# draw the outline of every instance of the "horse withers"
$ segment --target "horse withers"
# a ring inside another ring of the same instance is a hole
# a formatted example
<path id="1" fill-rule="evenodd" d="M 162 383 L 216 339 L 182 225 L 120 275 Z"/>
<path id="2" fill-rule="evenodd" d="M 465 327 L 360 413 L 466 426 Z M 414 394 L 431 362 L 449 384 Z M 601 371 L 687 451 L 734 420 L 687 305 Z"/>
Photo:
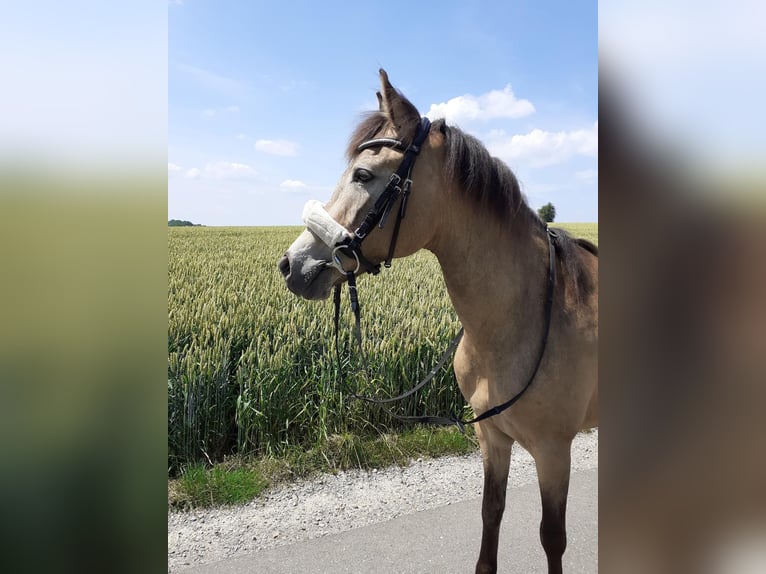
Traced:
<path id="1" fill-rule="evenodd" d="M 550 573 L 562 572 L 561 560 L 566 546 L 565 515 L 570 472 L 570 445 L 578 431 L 597 426 L 598 254 L 596 246 L 559 230 L 552 234 L 525 201 L 512 170 L 488 153 L 480 141 L 439 119 L 431 125 L 406 98 L 392 87 L 384 70 L 380 71 L 379 111 L 370 114 L 354 131 L 347 150 L 348 165 L 327 205 L 309 202 L 303 214 L 308 228 L 295 241 L 278 264 L 290 291 L 308 299 L 326 299 L 335 286 L 366 272 L 377 272 L 381 263 L 426 249 L 437 256 L 451 300 L 465 331 L 453 361 L 459 388 L 477 415 L 497 413 L 475 424 L 484 464 L 482 542 L 475 572 L 496 572 L 499 528 L 503 516 L 512 445 L 518 441 L 535 459 L 542 502 L 540 534 Z M 513 397 L 519 399 L 509 408 L 495 409 Z"/>

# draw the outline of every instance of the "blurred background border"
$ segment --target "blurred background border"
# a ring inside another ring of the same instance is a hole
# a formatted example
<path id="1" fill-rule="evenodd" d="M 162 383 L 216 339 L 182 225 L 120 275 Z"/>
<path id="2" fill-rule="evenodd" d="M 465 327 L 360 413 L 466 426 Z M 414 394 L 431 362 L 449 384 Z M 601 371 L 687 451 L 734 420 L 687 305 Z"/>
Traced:
<path id="1" fill-rule="evenodd" d="M 0 235 L 3 265 L 0 364 L 0 423 L 5 444 L 0 462 L 3 572 L 162 571 L 166 558 L 166 233 L 167 3 L 140 0 L 128 4 L 48 1 L 4 6 L 0 25 L 0 56 L 4 88 L 0 93 Z M 763 71 L 765 4 L 738 0 L 733 2 L 600 2 L 600 232 L 602 313 L 600 491 L 601 568 L 607 572 L 756 572 L 765 568 L 766 458 L 764 423 L 766 335 L 764 205 Z"/>

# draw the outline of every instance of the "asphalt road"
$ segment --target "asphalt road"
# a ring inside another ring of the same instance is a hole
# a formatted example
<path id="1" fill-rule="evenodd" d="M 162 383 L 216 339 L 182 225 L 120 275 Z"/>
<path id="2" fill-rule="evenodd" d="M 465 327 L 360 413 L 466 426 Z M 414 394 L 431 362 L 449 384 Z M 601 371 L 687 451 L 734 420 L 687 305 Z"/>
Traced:
<path id="1" fill-rule="evenodd" d="M 334 535 L 266 550 L 258 553 L 183 570 L 183 574 L 362 574 L 388 574 L 473 573 L 480 543 L 481 526 L 480 497 Z M 545 574 L 547 570 L 545 558 L 538 536 L 540 513 L 539 493 L 536 483 L 508 490 L 506 510 L 501 530 L 499 572 L 536 573 Z M 598 569 L 598 470 L 594 469 L 572 474 L 567 515 L 568 546 L 564 558 L 564 571 L 568 573 L 596 573 Z"/>

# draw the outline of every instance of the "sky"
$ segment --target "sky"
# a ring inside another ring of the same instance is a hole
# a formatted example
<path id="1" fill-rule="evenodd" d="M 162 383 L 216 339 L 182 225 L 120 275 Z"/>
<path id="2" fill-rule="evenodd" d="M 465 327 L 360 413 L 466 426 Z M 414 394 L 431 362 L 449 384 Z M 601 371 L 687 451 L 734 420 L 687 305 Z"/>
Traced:
<path id="1" fill-rule="evenodd" d="M 377 109 L 378 69 L 385 68 L 392 84 L 430 118 L 441 117 L 478 138 L 514 171 L 532 209 L 553 202 L 559 222 L 598 222 L 597 2 L 491 1 L 444 0 L 437 3 L 390 0 L 386 3 L 292 0 L 279 2 L 168 0 L 168 217 L 211 226 L 301 225 L 301 209 L 308 199 L 328 200 L 345 166 L 344 149 L 351 133 L 365 111 Z"/>

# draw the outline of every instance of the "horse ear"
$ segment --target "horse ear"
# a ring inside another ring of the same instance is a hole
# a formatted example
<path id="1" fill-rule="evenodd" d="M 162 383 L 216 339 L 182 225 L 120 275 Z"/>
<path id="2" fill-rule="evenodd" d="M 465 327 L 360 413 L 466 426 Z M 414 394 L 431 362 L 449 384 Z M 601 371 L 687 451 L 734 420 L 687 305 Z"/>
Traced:
<path id="1" fill-rule="evenodd" d="M 385 113 L 400 137 L 405 137 L 413 135 L 420 121 L 420 115 L 418 111 L 412 103 L 400 93 L 390 84 L 387 73 L 381 68 L 379 72 L 382 88 L 382 96 L 379 95 L 379 102 L 381 111 Z M 411 130 L 413 134 L 409 133 Z"/>
<path id="2" fill-rule="evenodd" d="M 379 111 L 383 112 L 385 111 L 382 96 L 380 92 L 381 91 L 376 91 L 376 95 L 379 107 Z"/>

